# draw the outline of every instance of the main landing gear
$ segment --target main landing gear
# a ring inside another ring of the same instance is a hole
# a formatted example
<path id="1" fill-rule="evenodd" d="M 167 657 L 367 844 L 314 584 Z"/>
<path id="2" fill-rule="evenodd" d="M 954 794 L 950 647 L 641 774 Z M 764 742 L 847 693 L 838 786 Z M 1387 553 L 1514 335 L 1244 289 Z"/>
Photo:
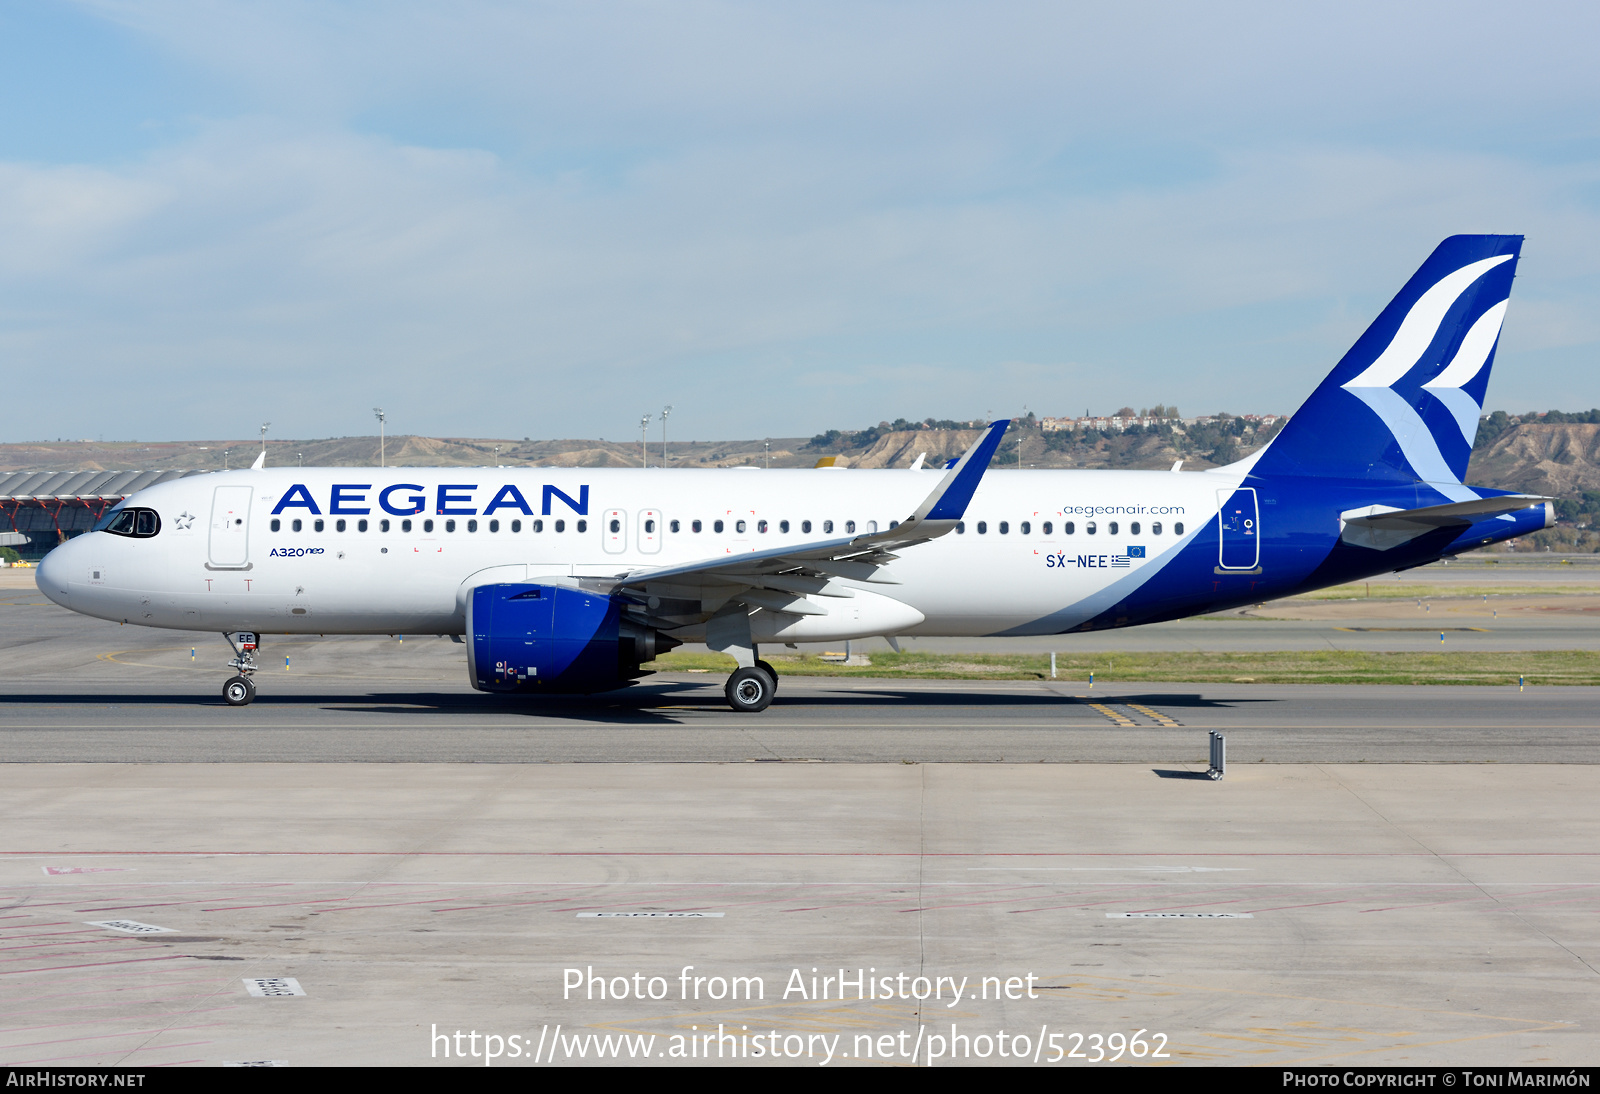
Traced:
<path id="1" fill-rule="evenodd" d="M 731 708 L 737 712 L 754 713 L 764 710 L 770 705 L 777 688 L 777 674 L 767 662 L 757 660 L 754 666 L 737 669 L 729 678 L 725 687 L 725 695 Z"/>
<path id="2" fill-rule="evenodd" d="M 250 704 L 256 696 L 256 687 L 250 678 L 257 669 L 254 654 L 258 647 L 257 635 L 250 632 L 232 632 L 224 634 L 237 656 L 228 663 L 239 670 L 239 674 L 227 680 L 222 689 L 223 698 L 230 706 L 242 706 Z"/>

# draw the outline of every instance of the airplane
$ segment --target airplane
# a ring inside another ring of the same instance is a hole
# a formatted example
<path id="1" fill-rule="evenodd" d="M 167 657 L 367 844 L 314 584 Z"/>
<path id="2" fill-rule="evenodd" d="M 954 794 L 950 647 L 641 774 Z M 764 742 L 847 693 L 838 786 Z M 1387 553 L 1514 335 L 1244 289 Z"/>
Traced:
<path id="1" fill-rule="evenodd" d="M 1009 422 L 994 421 L 966 453 L 942 469 L 840 469 L 264 468 L 215 473 L 161 483 L 125 499 L 87 533 L 55 547 L 38 566 L 37 586 L 53 602 L 89 616 L 154 627 L 222 632 L 236 651 L 222 697 L 233 706 L 253 701 L 255 656 L 262 634 L 441 634 L 466 643 L 469 683 L 486 693 L 598 693 L 637 682 L 657 655 L 689 641 L 732 655 L 736 665 L 723 690 L 735 712 L 764 711 L 779 686 L 762 646 L 881 637 L 1034 636 L 1122 628 L 1206 613 L 1411 568 L 1553 525 L 1552 499 L 1463 484 L 1523 237 L 1459 234 L 1442 242 L 1276 436 L 1243 461 L 1198 472 L 1044 470 L 985 473 Z"/>

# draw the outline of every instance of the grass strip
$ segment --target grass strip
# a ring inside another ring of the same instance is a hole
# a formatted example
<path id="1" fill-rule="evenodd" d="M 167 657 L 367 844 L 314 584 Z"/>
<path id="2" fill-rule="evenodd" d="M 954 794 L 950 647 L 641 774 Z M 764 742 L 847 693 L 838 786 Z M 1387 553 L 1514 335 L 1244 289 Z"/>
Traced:
<path id="1" fill-rule="evenodd" d="M 1206 653 L 1155 651 L 1057 655 L 1057 680 L 1086 682 L 1092 670 L 1097 682 L 1180 682 L 1459 685 L 1514 686 L 1522 676 L 1528 685 L 1600 685 L 1600 651 L 1436 652 L 1295 651 Z M 883 651 L 870 654 L 871 665 L 846 665 L 810 654 L 765 656 L 781 676 L 1000 680 L 1049 679 L 1049 654 L 980 654 Z M 735 667 L 734 659 L 724 654 L 672 652 L 644 667 L 660 671 L 728 674 Z"/>

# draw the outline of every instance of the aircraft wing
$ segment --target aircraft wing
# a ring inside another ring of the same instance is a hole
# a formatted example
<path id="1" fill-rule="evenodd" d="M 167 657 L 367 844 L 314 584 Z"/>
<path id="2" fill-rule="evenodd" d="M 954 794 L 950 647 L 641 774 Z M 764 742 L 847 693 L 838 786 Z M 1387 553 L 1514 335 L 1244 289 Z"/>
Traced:
<path id="1" fill-rule="evenodd" d="M 825 590 L 831 577 L 894 584 L 877 573 L 882 566 L 898 557 L 894 552 L 950 533 L 961 519 L 1008 426 L 1010 420 L 995 421 L 966 453 L 947 471 L 936 487 L 904 521 L 894 522 L 888 530 L 712 558 L 679 565 L 637 570 L 609 579 L 588 579 L 585 583 L 607 592 L 634 592 L 662 598 L 704 599 L 712 587 L 723 586 L 725 592 L 750 589 L 751 595 L 738 594 L 755 606 L 801 614 L 825 614 L 824 610 L 804 602 L 806 594 L 850 596 L 846 589 Z M 760 589 L 781 595 L 760 595 Z"/>

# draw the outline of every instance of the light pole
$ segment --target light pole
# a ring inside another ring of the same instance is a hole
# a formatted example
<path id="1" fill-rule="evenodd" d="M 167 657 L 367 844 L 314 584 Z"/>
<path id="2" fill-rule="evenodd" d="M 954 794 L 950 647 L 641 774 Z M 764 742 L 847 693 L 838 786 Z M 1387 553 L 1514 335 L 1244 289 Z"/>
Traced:
<path id="1" fill-rule="evenodd" d="M 296 453 L 299 466 L 303 468 L 303 453 Z"/>
<path id="2" fill-rule="evenodd" d="M 648 423 L 653 416 L 649 414 L 644 414 L 641 418 L 641 451 L 642 467 L 648 468 L 646 440 Z"/>
<path id="3" fill-rule="evenodd" d="M 501 448 L 500 444 L 493 447 L 494 458 L 497 466 L 498 466 L 498 458 Z"/>
<path id="4" fill-rule="evenodd" d="M 386 466 L 385 440 L 385 433 L 386 415 L 384 409 L 375 407 L 374 410 L 375 415 L 380 425 L 380 468 Z"/>
<path id="5" fill-rule="evenodd" d="M 260 428 L 262 444 L 263 467 L 264 465 L 264 459 L 266 451 L 266 435 L 271 422 L 263 422 Z"/>
<path id="6" fill-rule="evenodd" d="M 770 438 L 764 442 L 764 469 L 770 469 Z"/>
<path id="7" fill-rule="evenodd" d="M 667 420 L 674 407 L 670 405 L 666 405 L 661 412 L 661 421 L 663 433 L 663 445 L 661 465 L 664 469 L 667 465 Z"/>

